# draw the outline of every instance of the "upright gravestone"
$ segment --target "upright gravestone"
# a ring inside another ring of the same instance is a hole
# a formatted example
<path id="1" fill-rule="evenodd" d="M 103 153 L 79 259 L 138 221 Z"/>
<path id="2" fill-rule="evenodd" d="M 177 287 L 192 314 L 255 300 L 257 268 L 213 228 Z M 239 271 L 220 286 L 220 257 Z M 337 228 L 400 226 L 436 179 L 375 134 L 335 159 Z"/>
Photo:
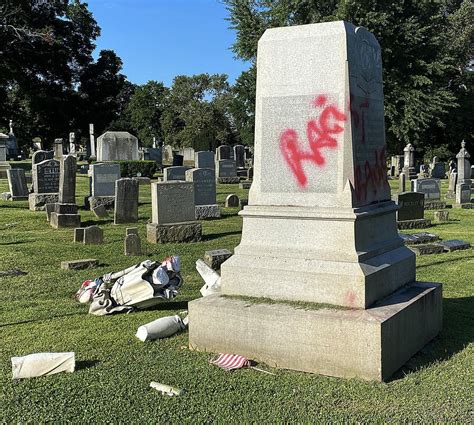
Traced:
<path id="1" fill-rule="evenodd" d="M 432 163 L 430 165 L 430 177 L 433 178 L 440 179 L 444 179 L 445 177 L 446 172 L 446 168 L 444 163 L 439 161 L 437 156 L 436 158 L 436 155 L 433 159 Z"/>
<path id="2" fill-rule="evenodd" d="M 10 199 L 13 201 L 28 200 L 29 193 L 26 181 L 25 171 L 22 169 L 11 169 L 7 171 L 7 175 L 10 193 Z"/>
<path id="3" fill-rule="evenodd" d="M 195 153 L 195 168 L 204 168 L 215 169 L 215 166 L 214 153 L 210 151 L 199 151 Z"/>
<path id="4" fill-rule="evenodd" d="M 183 166 L 184 162 L 184 156 L 180 154 L 177 152 L 173 151 L 172 160 L 172 166 Z"/>
<path id="5" fill-rule="evenodd" d="M 134 223 L 138 222 L 138 211 L 139 189 L 139 183 L 137 180 L 130 178 L 120 178 L 115 183 L 115 199 L 114 220 L 114 224 Z"/>
<path id="6" fill-rule="evenodd" d="M 183 166 L 170 166 L 172 167 L 168 167 L 163 170 L 163 181 L 170 181 L 177 180 L 184 181 L 186 180 L 185 175 L 187 168 Z"/>
<path id="7" fill-rule="evenodd" d="M 112 209 L 114 205 L 115 195 L 115 182 L 122 177 L 121 176 L 120 165 L 111 163 L 103 163 L 99 164 L 92 164 L 89 171 L 91 188 L 88 200 L 91 210 L 101 205 L 105 206 L 108 209 Z"/>
<path id="8" fill-rule="evenodd" d="M 231 159 L 231 147 L 227 145 L 222 145 L 216 148 L 216 161 L 227 159 Z"/>
<path id="9" fill-rule="evenodd" d="M 59 192 L 60 161 L 52 159 L 48 159 L 33 165 L 32 170 L 34 192 L 29 194 L 29 208 L 33 211 L 44 210 L 45 204 L 58 202 Z"/>
<path id="10" fill-rule="evenodd" d="M 425 202 L 425 197 L 423 193 L 411 192 L 404 192 L 393 195 L 392 198 L 399 208 L 397 212 L 397 226 L 399 229 L 422 228 L 430 227 L 431 221 L 424 218 Z"/>
<path id="11" fill-rule="evenodd" d="M 69 135 L 69 154 L 74 155 L 76 154 L 75 138 L 75 134 L 74 132 L 70 132 Z"/>
<path id="12" fill-rule="evenodd" d="M 10 165 L 7 161 L 7 146 L 6 144 L 9 138 L 6 135 L 0 139 L 0 178 L 7 178 L 7 171 L 11 169 Z"/>
<path id="13" fill-rule="evenodd" d="M 216 179 L 217 183 L 224 184 L 235 184 L 239 183 L 240 179 L 237 175 L 236 163 L 234 160 L 227 159 L 221 160 L 216 161 Z"/>
<path id="14" fill-rule="evenodd" d="M 35 170 L 34 165 L 38 163 L 49 159 L 53 159 L 54 155 L 54 151 L 49 151 L 39 150 L 35 152 L 34 152 L 32 156 L 32 181 L 34 182 L 35 178 Z M 32 185 L 32 189 L 34 192 L 34 183 Z"/>
<path id="15" fill-rule="evenodd" d="M 281 367 L 338 376 L 385 380 L 440 331 L 442 306 L 441 285 L 415 281 L 415 256 L 398 236 L 395 217 L 397 206 L 391 201 L 386 170 L 381 50 L 374 36 L 365 29 L 342 21 L 318 24 L 268 29 L 258 44 L 255 132 L 255 172 L 247 206 L 239 213 L 243 218 L 242 238 L 232 257 L 221 265 L 221 293 L 189 302 L 189 346 L 196 350 L 235 353 Z M 287 301 L 332 304 L 332 308 L 299 309 Z M 238 296 L 261 298 L 255 304 Z M 267 298 L 282 301 L 277 304 L 266 302 Z"/>
<path id="16" fill-rule="evenodd" d="M 409 179 L 409 180 L 416 179 L 417 175 L 415 168 L 415 161 L 414 152 L 415 150 L 411 143 L 408 143 L 404 149 L 404 157 L 403 164 L 404 162 L 403 171 L 406 174 Z"/>
<path id="17" fill-rule="evenodd" d="M 54 155 L 54 159 L 59 160 L 61 160 L 62 157 L 64 152 L 63 140 L 62 138 L 58 138 L 54 140 L 53 149 Z"/>
<path id="18" fill-rule="evenodd" d="M 474 206 L 471 202 L 471 174 L 470 155 L 465 147 L 466 143 L 463 141 L 461 144 L 461 149 L 456 156 L 457 160 L 457 173 L 456 196 L 456 202 L 454 206 L 460 206 L 463 208 L 469 208 Z"/>
<path id="19" fill-rule="evenodd" d="M 449 173 L 448 178 L 448 188 L 447 192 L 445 196 L 446 199 L 455 199 L 456 188 L 457 178 L 457 172 L 453 170 Z"/>
<path id="20" fill-rule="evenodd" d="M 415 192 L 424 193 L 425 198 L 425 202 L 424 209 L 442 209 L 446 207 L 446 203 L 440 200 L 441 196 L 441 188 L 439 179 L 431 178 L 420 178 L 416 180 L 412 180 L 413 184 L 413 189 Z"/>
<path id="21" fill-rule="evenodd" d="M 245 168 L 245 147 L 242 145 L 237 145 L 233 147 L 234 151 L 234 156 L 236 164 L 236 166 L 239 170 Z"/>
<path id="22" fill-rule="evenodd" d="M 116 131 L 108 131 L 97 138 L 97 162 L 106 161 L 129 160 L 138 160 L 138 139 L 128 132 Z"/>
<path id="23" fill-rule="evenodd" d="M 399 193 L 405 192 L 406 190 L 406 174 L 402 172 L 399 175 Z"/>
<path id="24" fill-rule="evenodd" d="M 216 188 L 215 173 L 213 169 L 203 168 L 195 168 L 186 171 L 186 181 L 194 183 L 194 193 L 195 215 L 195 219 L 220 218 L 220 210 L 219 206 L 216 202 Z"/>
<path id="25" fill-rule="evenodd" d="M 75 228 L 80 226 L 80 215 L 76 213 L 78 209 L 75 202 L 76 184 L 76 159 L 73 155 L 61 156 L 60 165 L 59 190 L 58 202 L 55 205 L 54 210 L 50 215 L 50 223 L 53 228 L 65 228 L 70 227 Z"/>
<path id="26" fill-rule="evenodd" d="M 152 206 L 152 222 L 147 225 L 147 240 L 151 243 L 190 242 L 201 240 L 202 232 L 202 225 L 195 220 L 194 195 L 194 186 L 193 182 L 172 181 L 167 182 L 155 182 L 151 184 Z"/>

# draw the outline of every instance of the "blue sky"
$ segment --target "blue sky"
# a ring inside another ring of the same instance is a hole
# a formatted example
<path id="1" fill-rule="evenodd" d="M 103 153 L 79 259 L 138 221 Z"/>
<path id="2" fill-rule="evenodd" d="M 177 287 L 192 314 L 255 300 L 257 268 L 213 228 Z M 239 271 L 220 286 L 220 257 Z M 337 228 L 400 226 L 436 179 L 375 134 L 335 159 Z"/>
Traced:
<path id="1" fill-rule="evenodd" d="M 96 41 L 97 47 L 95 57 L 100 49 L 113 49 L 123 60 L 123 72 L 132 83 L 142 84 L 150 80 L 162 81 L 169 87 L 175 75 L 191 75 L 201 73 L 226 73 L 230 82 L 234 82 L 241 72 L 249 68 L 249 64 L 236 59 L 230 48 L 235 39 L 235 32 L 229 29 L 229 22 L 225 20 L 227 12 L 223 4 L 216 0 L 85 0 L 102 30 L 101 35 Z"/>

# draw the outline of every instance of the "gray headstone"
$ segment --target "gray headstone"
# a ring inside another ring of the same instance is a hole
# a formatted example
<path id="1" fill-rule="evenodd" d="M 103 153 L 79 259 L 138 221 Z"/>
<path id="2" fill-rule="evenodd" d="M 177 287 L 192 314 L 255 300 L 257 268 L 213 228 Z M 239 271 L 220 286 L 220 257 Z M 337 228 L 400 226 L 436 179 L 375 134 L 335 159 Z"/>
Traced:
<path id="1" fill-rule="evenodd" d="M 144 158 L 153 161 L 158 165 L 161 166 L 163 163 L 163 152 L 161 147 L 156 147 L 158 148 L 148 148 L 147 151 L 147 157 Z"/>
<path id="2" fill-rule="evenodd" d="M 431 172 L 430 174 L 432 178 L 435 178 L 440 179 L 445 178 L 446 171 L 445 164 L 442 162 L 436 162 L 431 165 Z"/>
<path id="3" fill-rule="evenodd" d="M 456 188 L 457 180 L 457 173 L 455 172 L 451 172 L 449 176 L 448 185 L 448 192 L 455 192 Z"/>
<path id="4" fill-rule="evenodd" d="M 27 199 L 29 194 L 25 175 L 25 171 L 22 169 L 7 169 L 7 175 L 9 187 L 10 192 L 12 200 L 21 199 Z"/>
<path id="5" fill-rule="evenodd" d="M 84 241 L 84 234 L 85 228 L 78 227 L 80 228 L 74 228 L 74 242 L 77 243 L 83 243 Z M 46 204 L 49 205 L 51 204 Z"/>
<path id="6" fill-rule="evenodd" d="M 121 178 L 115 182 L 116 187 L 115 194 L 114 224 L 133 223 L 138 222 L 138 209 L 139 189 L 139 185 L 138 181 L 130 178 Z"/>
<path id="7" fill-rule="evenodd" d="M 227 196 L 225 202 L 225 207 L 239 207 L 239 198 L 238 196 L 234 194 L 231 194 Z"/>
<path id="8" fill-rule="evenodd" d="M 50 160 L 46 160 L 36 164 L 33 167 L 33 184 L 35 193 L 57 193 L 59 189 L 60 162 L 51 158 Z"/>
<path id="9" fill-rule="evenodd" d="M 186 171 L 186 181 L 194 183 L 194 201 L 195 205 L 207 205 L 216 204 L 216 186 L 215 175 L 214 170 L 205 168 L 201 169 L 199 168 L 195 168 Z"/>
<path id="10" fill-rule="evenodd" d="M 94 215 L 98 218 L 107 218 L 109 214 L 105 206 L 106 205 L 100 204 L 93 208 L 92 207 L 92 211 Z"/>
<path id="11" fill-rule="evenodd" d="M 59 203 L 68 203 L 73 204 L 75 203 L 76 183 L 76 157 L 71 155 L 65 156 L 67 157 L 62 156 L 60 163 L 59 195 Z"/>
<path id="12" fill-rule="evenodd" d="M 206 168 L 215 169 L 215 166 L 214 153 L 210 151 L 199 151 L 195 153 L 195 168 Z"/>
<path id="13" fill-rule="evenodd" d="M 172 166 L 183 166 L 184 160 L 184 156 L 178 153 L 173 151 L 172 164 Z"/>
<path id="14" fill-rule="evenodd" d="M 138 235 L 138 228 L 134 227 L 132 228 L 126 228 L 126 236 L 129 235 L 134 234 Z"/>
<path id="15" fill-rule="evenodd" d="M 434 221 L 437 222 L 449 222 L 449 212 L 444 210 L 439 210 L 441 211 L 435 211 L 434 214 Z"/>
<path id="16" fill-rule="evenodd" d="M 245 168 L 245 147 L 242 145 L 237 145 L 233 147 L 234 151 L 234 158 L 236 163 L 236 167 L 239 168 Z"/>
<path id="17" fill-rule="evenodd" d="M 138 160 L 138 139 L 128 132 L 116 131 L 108 131 L 97 138 L 97 161 L 135 160 Z"/>
<path id="18" fill-rule="evenodd" d="M 32 165 L 42 162 L 49 159 L 53 159 L 54 155 L 54 151 L 49 151 L 39 150 L 35 152 L 34 152 L 32 156 Z"/>
<path id="19" fill-rule="evenodd" d="M 399 192 L 402 193 L 402 192 L 406 192 L 406 174 L 402 172 L 399 175 Z"/>
<path id="20" fill-rule="evenodd" d="M 397 203 L 400 208 L 397 212 L 397 221 L 424 219 L 424 202 L 425 198 L 423 193 L 411 192 L 405 192 L 393 195 L 393 200 Z"/>
<path id="21" fill-rule="evenodd" d="M 103 242 L 103 230 L 99 227 L 94 225 L 84 228 L 83 243 L 86 244 L 102 244 Z"/>
<path id="22" fill-rule="evenodd" d="M 236 162 L 232 160 L 224 159 L 226 160 L 220 160 L 216 161 L 216 178 L 225 177 L 236 177 L 237 175 Z"/>
<path id="23" fill-rule="evenodd" d="M 0 145 L 0 162 L 6 162 L 6 159 L 7 149 L 5 145 Z"/>
<path id="24" fill-rule="evenodd" d="M 155 182 L 151 184 L 152 198 L 152 223 L 159 224 L 168 224 L 186 222 L 195 220 L 194 189 L 194 184 L 190 182 L 172 181 L 168 182 Z"/>
<path id="25" fill-rule="evenodd" d="M 133 233 L 126 235 L 124 242 L 124 254 L 127 256 L 140 256 L 141 254 L 141 242 L 140 237 L 136 234 Z"/>
<path id="26" fill-rule="evenodd" d="M 183 166 L 170 166 L 172 167 L 168 167 L 163 170 L 163 181 L 184 181 L 186 180 L 185 175 L 187 168 Z"/>
<path id="27" fill-rule="evenodd" d="M 232 148 L 230 146 L 226 145 L 222 145 L 216 148 L 216 161 L 227 159 L 231 159 L 231 152 Z"/>
<path id="28" fill-rule="evenodd" d="M 457 185 L 456 186 L 456 203 L 459 204 L 465 204 L 470 203 L 471 199 L 471 185 L 469 184 L 459 184 Z"/>
<path id="29" fill-rule="evenodd" d="M 465 148 L 466 143 L 463 141 L 461 144 L 461 149 L 456 156 L 457 160 L 457 165 L 458 183 L 463 183 L 470 184 L 471 172 L 470 156 L 469 152 Z"/>
<path id="30" fill-rule="evenodd" d="M 59 160 L 62 158 L 63 154 L 63 139 L 61 138 L 57 138 L 59 139 L 55 139 L 54 144 L 54 158 L 58 160 Z"/>
<path id="31" fill-rule="evenodd" d="M 456 239 L 452 240 L 447 240 L 440 242 L 436 243 L 439 245 L 443 246 L 444 250 L 448 252 L 459 250 L 469 249 L 471 246 L 469 242 L 461 240 L 457 240 Z"/>
<path id="32" fill-rule="evenodd" d="M 115 196 L 115 182 L 121 178 L 120 168 L 120 164 L 93 164 L 90 168 L 90 174 L 92 179 L 91 184 L 91 192 L 92 196 Z"/>
<path id="33" fill-rule="evenodd" d="M 430 200 L 440 200 L 440 183 L 439 179 L 427 178 L 425 179 L 419 179 L 413 180 L 414 184 L 414 191 L 417 192 L 424 193 L 425 199 Z"/>

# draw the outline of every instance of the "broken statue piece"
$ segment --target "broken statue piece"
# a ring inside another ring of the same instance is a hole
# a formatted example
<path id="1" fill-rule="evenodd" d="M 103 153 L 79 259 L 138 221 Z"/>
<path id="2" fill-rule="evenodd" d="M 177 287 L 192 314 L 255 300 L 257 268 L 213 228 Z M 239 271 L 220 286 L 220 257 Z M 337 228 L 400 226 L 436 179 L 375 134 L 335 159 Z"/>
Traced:
<path id="1" fill-rule="evenodd" d="M 11 357 L 13 379 L 19 379 L 28 378 L 51 375 L 62 372 L 74 372 L 75 368 L 75 352 L 64 352 L 62 353 L 37 353 L 28 355 L 21 357 Z"/>
<path id="2" fill-rule="evenodd" d="M 178 396 L 182 394 L 183 390 L 163 384 L 156 382 L 150 382 L 150 387 L 160 392 L 164 395 L 173 396 Z"/>
<path id="3" fill-rule="evenodd" d="M 183 321 L 179 315 L 169 316 L 160 318 L 154 321 L 139 327 L 135 336 L 142 341 L 142 342 L 165 338 L 173 335 L 180 331 L 185 329 L 186 327 Z"/>
<path id="4" fill-rule="evenodd" d="M 196 262 L 196 268 L 199 273 L 205 282 L 205 284 L 200 290 L 202 296 L 205 296 L 220 292 L 220 284 L 221 278 L 219 274 L 211 268 L 202 260 L 198 259 Z"/>

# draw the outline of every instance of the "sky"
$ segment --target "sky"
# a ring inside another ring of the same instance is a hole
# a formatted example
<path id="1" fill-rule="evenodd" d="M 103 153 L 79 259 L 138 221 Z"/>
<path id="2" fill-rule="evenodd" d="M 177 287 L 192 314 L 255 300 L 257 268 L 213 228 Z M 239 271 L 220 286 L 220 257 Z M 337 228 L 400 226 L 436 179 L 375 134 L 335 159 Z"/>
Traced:
<path id="1" fill-rule="evenodd" d="M 177 75 L 191 75 L 201 73 L 224 73 L 229 76 L 229 80 L 232 84 L 243 70 L 249 69 L 250 64 L 236 59 L 230 49 L 236 37 L 235 32 L 229 29 L 229 22 L 225 20 L 228 13 L 224 5 L 217 0 L 85 0 L 101 28 L 101 35 L 96 41 L 97 48 L 94 54 L 96 58 L 101 49 L 113 49 L 123 61 L 123 72 L 132 83 L 143 84 L 150 80 L 162 81 L 167 86 L 171 86 L 173 78 Z"/>

